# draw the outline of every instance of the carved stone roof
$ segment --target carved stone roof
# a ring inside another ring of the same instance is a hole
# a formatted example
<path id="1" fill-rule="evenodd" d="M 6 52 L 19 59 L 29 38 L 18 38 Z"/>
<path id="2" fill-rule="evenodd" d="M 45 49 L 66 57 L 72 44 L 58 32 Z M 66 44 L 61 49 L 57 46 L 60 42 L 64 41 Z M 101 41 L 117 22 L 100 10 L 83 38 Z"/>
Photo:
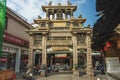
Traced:
<path id="1" fill-rule="evenodd" d="M 45 11 L 48 9 L 57 9 L 55 10 L 60 9 L 65 9 L 63 10 L 67 9 L 70 10 L 68 9 L 73 9 L 73 11 L 76 11 L 77 10 L 77 6 L 72 5 L 68 5 L 62 6 L 64 5 L 58 6 L 60 5 L 56 6 L 42 6 L 43 11 L 47 12 Z"/>

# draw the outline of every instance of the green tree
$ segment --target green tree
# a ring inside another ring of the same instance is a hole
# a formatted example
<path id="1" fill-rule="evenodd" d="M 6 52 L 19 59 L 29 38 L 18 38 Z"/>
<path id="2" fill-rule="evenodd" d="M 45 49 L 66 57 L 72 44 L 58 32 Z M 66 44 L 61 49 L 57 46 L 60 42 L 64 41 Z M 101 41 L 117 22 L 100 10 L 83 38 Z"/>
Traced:
<path id="1" fill-rule="evenodd" d="M 6 14 L 6 0 L 0 0 L 0 54 L 1 56 L 2 48 L 3 36 L 5 24 L 5 22 L 6 18 L 5 20 Z"/>

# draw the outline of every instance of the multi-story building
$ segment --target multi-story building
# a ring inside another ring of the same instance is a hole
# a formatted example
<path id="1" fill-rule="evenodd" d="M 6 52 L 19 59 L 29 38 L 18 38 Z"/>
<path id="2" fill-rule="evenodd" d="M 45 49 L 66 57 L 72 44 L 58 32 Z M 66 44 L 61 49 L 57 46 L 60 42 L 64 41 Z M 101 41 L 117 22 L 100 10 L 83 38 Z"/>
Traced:
<path id="1" fill-rule="evenodd" d="M 6 18 L 6 24 L 4 34 L 3 38 L 4 36 L 4 38 L 2 50 L 2 55 L 0 59 L 0 63 L 1 67 L 13 69 L 17 72 L 21 71 L 20 70 L 20 68 L 25 67 L 23 66 L 27 64 L 28 55 L 29 35 L 25 32 L 25 28 L 27 30 L 31 28 L 29 27 L 33 27 L 28 23 L 26 22 L 25 18 L 15 12 L 11 9 L 7 7 Z"/>
<path id="2" fill-rule="evenodd" d="M 102 55 L 103 57 L 104 55 L 105 60 L 104 60 L 106 63 L 106 72 L 111 74 L 112 72 L 112 74 L 116 73 L 115 75 L 111 75 L 115 78 L 116 77 L 116 79 L 120 79 L 118 75 L 117 77 L 116 75 L 120 73 L 120 14 L 119 16 L 120 12 L 120 8 L 119 3 L 120 5 L 120 0 L 115 0 L 117 1 L 111 0 L 110 1 L 104 0 L 96 0 L 96 10 L 99 14 L 99 18 L 94 25 L 93 30 L 93 46 L 92 48 L 93 50 L 97 50 L 101 51 Z"/>
<path id="3" fill-rule="evenodd" d="M 39 16 L 37 17 L 39 18 L 33 21 L 38 25 L 35 29 L 31 29 L 26 31 L 30 36 L 29 56 L 29 66 L 33 67 L 34 61 L 35 59 L 35 65 L 42 65 L 49 66 L 54 65 L 57 63 L 59 63 L 61 65 L 65 63 L 68 63 L 73 69 L 73 71 L 76 71 L 76 68 L 81 65 L 87 65 L 87 71 L 88 75 L 90 72 L 89 72 L 92 67 L 91 44 L 91 38 L 92 28 L 91 30 L 90 26 L 86 27 L 84 27 L 81 25 L 87 20 L 84 18 L 82 18 L 81 14 L 78 18 L 74 18 L 74 13 L 77 9 L 77 6 L 71 5 L 69 1 L 67 5 L 61 5 L 59 2 L 58 5 L 52 5 L 51 3 L 47 6 L 42 6 L 43 11 L 46 13 L 46 17 L 47 18 L 43 19 Z M 37 55 L 38 56 L 33 57 L 33 53 Z"/>

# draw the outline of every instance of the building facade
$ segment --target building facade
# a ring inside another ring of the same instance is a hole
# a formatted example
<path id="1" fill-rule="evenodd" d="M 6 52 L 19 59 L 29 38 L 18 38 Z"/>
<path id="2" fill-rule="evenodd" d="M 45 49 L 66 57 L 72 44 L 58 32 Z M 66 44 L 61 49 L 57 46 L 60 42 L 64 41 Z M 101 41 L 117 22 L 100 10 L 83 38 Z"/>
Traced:
<path id="1" fill-rule="evenodd" d="M 29 27 L 33 27 L 28 23 L 26 22 L 24 18 L 12 10 L 13 9 L 7 8 L 6 17 L 6 24 L 4 34 L 3 38 L 4 36 L 2 51 L 2 55 L 0 59 L 0 63 L 1 67 L 5 68 L 5 69 L 7 68 L 15 70 L 16 72 L 20 72 L 20 68 L 21 70 L 24 66 L 25 65 L 27 64 L 28 55 L 29 35 L 25 32 L 25 28 L 27 30 L 31 28 Z M 24 62 L 26 61 L 26 63 L 22 63 Z"/>
<path id="2" fill-rule="evenodd" d="M 107 1 L 103 0 L 99 1 L 101 0 L 96 0 L 96 10 L 99 14 L 98 13 L 99 18 L 96 22 L 93 27 L 93 43 L 92 48 L 93 50 L 97 50 L 101 51 L 103 58 L 104 56 L 104 60 L 106 67 L 106 72 L 109 73 L 119 73 L 120 71 L 120 61 L 119 63 L 120 59 L 120 17 L 119 12 L 120 14 L 120 5 L 119 7 L 120 2 L 119 0 L 113 1 L 115 0 Z M 114 78 L 114 75 L 113 76 Z"/>
<path id="3" fill-rule="evenodd" d="M 38 61 L 35 61 L 35 62 L 39 62 L 37 64 L 46 66 L 47 67 L 53 65 L 57 64 L 56 63 L 63 64 L 66 59 L 66 62 L 68 57 L 68 63 L 71 67 L 74 73 L 78 67 L 80 62 L 78 61 L 81 61 L 86 65 L 87 69 L 87 73 L 90 74 L 90 68 L 92 68 L 92 64 L 91 47 L 91 37 L 92 29 L 89 27 L 85 28 L 81 25 L 87 20 L 84 18 L 82 18 L 81 14 L 78 18 L 74 18 L 74 13 L 77 9 L 77 6 L 71 5 L 68 1 L 68 4 L 66 5 L 61 5 L 59 2 L 56 6 L 51 4 L 51 3 L 47 6 L 42 6 L 43 11 L 46 13 L 46 18 L 44 19 L 42 19 L 39 15 L 37 20 L 36 18 L 34 21 L 37 25 L 37 27 L 33 29 L 27 30 L 26 31 L 30 36 L 29 42 L 30 40 L 29 49 L 29 66 L 33 67 L 33 64 L 37 65 L 34 63 L 34 60 L 37 60 L 36 57 L 38 58 Z M 33 57 L 36 53 L 40 56 L 37 56 Z"/>

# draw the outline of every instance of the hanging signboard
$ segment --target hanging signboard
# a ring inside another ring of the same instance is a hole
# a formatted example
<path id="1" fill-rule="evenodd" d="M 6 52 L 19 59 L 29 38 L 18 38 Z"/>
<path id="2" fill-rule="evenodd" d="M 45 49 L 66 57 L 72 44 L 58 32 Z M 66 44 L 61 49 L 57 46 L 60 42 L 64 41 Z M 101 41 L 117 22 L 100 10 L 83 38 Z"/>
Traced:
<path id="1" fill-rule="evenodd" d="M 106 68 L 108 73 L 110 73 L 115 72 L 113 73 L 117 72 L 116 73 L 120 72 L 120 65 L 119 58 L 117 57 L 107 57 L 106 60 Z"/>

